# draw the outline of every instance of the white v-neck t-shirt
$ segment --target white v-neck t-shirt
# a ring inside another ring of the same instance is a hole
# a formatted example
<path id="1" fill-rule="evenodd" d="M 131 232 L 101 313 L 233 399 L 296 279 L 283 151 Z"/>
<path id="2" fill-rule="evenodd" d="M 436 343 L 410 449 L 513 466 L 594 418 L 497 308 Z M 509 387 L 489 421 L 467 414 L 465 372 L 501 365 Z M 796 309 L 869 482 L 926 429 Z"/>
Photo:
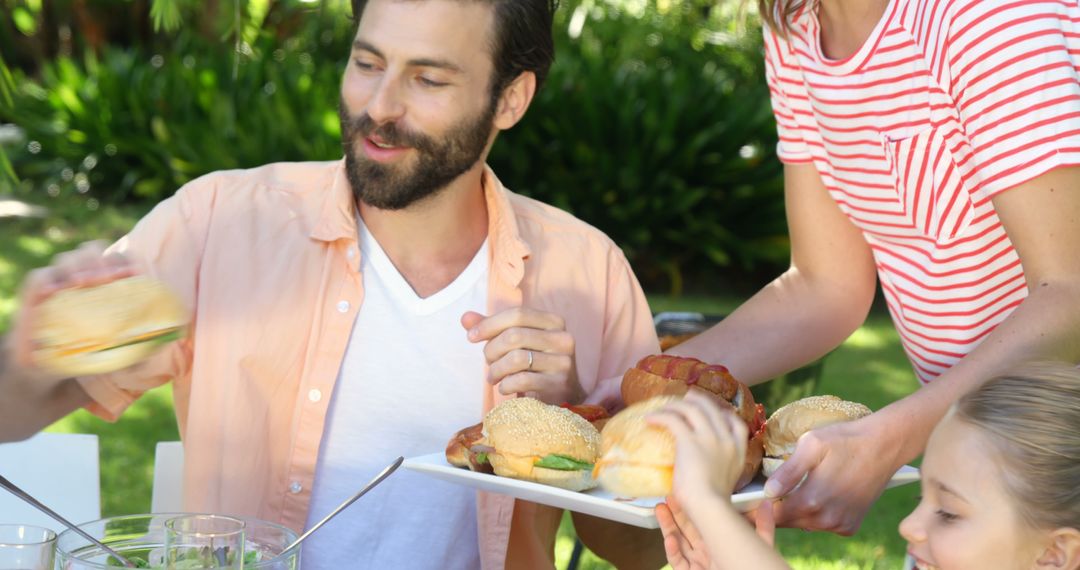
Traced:
<path id="1" fill-rule="evenodd" d="M 364 296 L 339 373 L 324 429 L 306 528 L 319 521 L 398 456 L 407 457 L 443 451 L 450 437 L 458 430 L 482 420 L 484 369 L 483 343 L 469 343 L 459 318 L 467 311 L 486 312 L 489 265 L 487 240 L 463 272 L 449 286 L 426 298 L 418 297 L 361 221 L 359 228 Z M 304 570 L 351 568 L 469 569 L 480 567 L 476 515 L 476 492 L 470 488 L 447 483 L 402 468 L 306 540 L 302 556 Z"/>

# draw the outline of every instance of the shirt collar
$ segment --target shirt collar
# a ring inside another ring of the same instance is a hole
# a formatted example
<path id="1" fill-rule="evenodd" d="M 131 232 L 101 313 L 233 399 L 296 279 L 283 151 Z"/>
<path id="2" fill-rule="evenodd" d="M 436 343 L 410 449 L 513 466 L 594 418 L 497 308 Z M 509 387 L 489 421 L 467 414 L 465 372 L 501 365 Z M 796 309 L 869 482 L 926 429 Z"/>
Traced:
<path id="1" fill-rule="evenodd" d="M 511 201 L 511 192 L 504 187 L 489 166 L 485 165 L 482 180 L 488 212 L 488 241 L 491 247 L 492 272 L 508 285 L 517 286 L 524 276 L 524 260 L 531 254 L 531 250 L 520 234 L 516 216 Z M 354 199 L 345 171 L 345 163 L 343 158 L 335 167 L 330 188 L 326 194 L 318 217 L 309 235 L 313 239 L 326 242 L 332 242 L 342 239 L 355 241 L 357 237 L 356 210 Z"/>
<path id="2" fill-rule="evenodd" d="M 345 162 L 343 158 L 335 165 L 329 191 L 325 195 L 321 210 L 309 235 L 312 239 L 328 242 L 332 242 L 341 239 L 349 239 L 355 241 L 357 237 L 357 228 L 355 220 L 356 210 L 353 195 L 345 171 Z"/>
<path id="3" fill-rule="evenodd" d="M 520 283 L 524 275 L 524 260 L 532 254 L 528 244 L 520 235 L 517 217 L 511 202 L 512 193 L 502 185 L 490 167 L 485 165 L 482 182 L 484 188 L 489 220 L 488 238 L 491 245 L 492 273 L 506 284 L 515 287 Z"/>

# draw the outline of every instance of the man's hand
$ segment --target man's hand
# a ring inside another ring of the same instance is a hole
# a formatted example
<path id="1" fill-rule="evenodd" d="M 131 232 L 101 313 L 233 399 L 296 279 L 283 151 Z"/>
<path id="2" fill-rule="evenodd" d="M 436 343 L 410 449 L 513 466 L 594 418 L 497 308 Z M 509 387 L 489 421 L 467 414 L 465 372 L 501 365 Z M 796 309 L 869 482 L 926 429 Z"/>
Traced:
<path id="1" fill-rule="evenodd" d="M 45 299 L 60 290 L 75 287 L 85 287 L 103 284 L 136 274 L 133 264 L 120 255 L 105 256 L 106 243 L 99 241 L 83 243 L 77 249 L 57 255 L 50 266 L 31 271 L 24 281 L 20 294 L 20 307 L 15 315 L 12 328 L 6 339 L 7 360 L 9 365 L 26 369 L 32 369 L 31 355 L 33 350 L 31 333 L 35 310 Z"/>
<path id="2" fill-rule="evenodd" d="M 889 452 L 899 447 L 892 444 L 891 432 L 895 436 L 896 430 L 886 429 L 875 414 L 862 419 L 829 426 L 811 431 L 800 438 L 795 452 L 765 483 L 766 496 L 784 498 L 774 504 L 778 526 L 830 531 L 843 535 L 850 535 L 857 531 L 868 509 L 881 493 L 899 465 L 894 453 Z"/>
<path id="3" fill-rule="evenodd" d="M 525 308 L 515 308 L 487 317 L 474 312 L 464 314 L 461 320 L 471 342 L 487 342 L 483 352 L 489 365 L 489 382 L 497 384 L 502 394 L 526 393 L 548 404 L 579 403 L 585 395 L 577 376 L 575 356 L 575 342 L 571 334 L 566 331 L 564 319 L 557 315 Z"/>
<path id="4" fill-rule="evenodd" d="M 89 402 L 89 397 L 76 381 L 44 370 L 34 365 L 32 356 L 34 348 L 32 333 L 36 311 L 43 301 L 56 292 L 66 288 L 99 285 L 132 275 L 136 272 L 128 261 L 118 256 L 103 257 L 105 246 L 101 241 L 82 244 L 77 250 L 58 255 L 50 266 L 32 271 L 26 277 L 20 292 L 20 306 L 14 317 L 12 329 L 3 339 L 0 355 L 0 442 L 24 439 L 65 415 Z"/>

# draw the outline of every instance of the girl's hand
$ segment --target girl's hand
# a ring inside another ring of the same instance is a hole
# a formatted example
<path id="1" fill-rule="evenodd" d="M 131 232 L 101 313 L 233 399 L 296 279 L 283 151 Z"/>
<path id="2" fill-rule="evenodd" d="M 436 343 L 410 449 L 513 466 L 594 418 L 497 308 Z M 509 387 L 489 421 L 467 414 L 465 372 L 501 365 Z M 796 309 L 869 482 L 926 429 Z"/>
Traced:
<path id="1" fill-rule="evenodd" d="M 672 433 L 676 441 L 676 453 L 673 478 L 673 494 L 683 505 L 694 505 L 694 497 L 700 497 L 706 493 L 712 493 L 727 501 L 742 471 L 747 447 L 748 429 L 743 421 L 733 413 L 721 409 L 706 396 L 690 392 L 685 398 L 669 405 L 647 418 L 649 422 L 666 428 Z"/>
<path id="2" fill-rule="evenodd" d="M 682 509 L 676 497 L 668 497 L 666 504 L 662 503 L 656 506 L 656 514 L 664 539 L 665 552 L 669 563 L 674 570 L 705 570 L 710 568 L 710 562 L 701 535 Z"/>

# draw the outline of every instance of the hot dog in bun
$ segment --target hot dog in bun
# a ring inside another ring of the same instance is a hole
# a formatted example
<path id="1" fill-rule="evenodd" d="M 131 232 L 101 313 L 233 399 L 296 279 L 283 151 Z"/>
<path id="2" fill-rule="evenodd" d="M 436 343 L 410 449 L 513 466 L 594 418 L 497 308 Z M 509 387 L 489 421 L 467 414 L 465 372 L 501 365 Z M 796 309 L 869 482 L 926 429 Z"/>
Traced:
<path id="1" fill-rule="evenodd" d="M 725 367 L 706 363 L 694 358 L 682 357 L 660 354 L 645 357 L 624 374 L 621 390 L 623 401 L 629 405 L 657 396 L 668 395 L 681 397 L 691 390 L 697 390 L 712 397 L 721 407 L 732 408 L 749 426 L 759 414 L 753 396 L 748 387 L 735 379 Z"/>

